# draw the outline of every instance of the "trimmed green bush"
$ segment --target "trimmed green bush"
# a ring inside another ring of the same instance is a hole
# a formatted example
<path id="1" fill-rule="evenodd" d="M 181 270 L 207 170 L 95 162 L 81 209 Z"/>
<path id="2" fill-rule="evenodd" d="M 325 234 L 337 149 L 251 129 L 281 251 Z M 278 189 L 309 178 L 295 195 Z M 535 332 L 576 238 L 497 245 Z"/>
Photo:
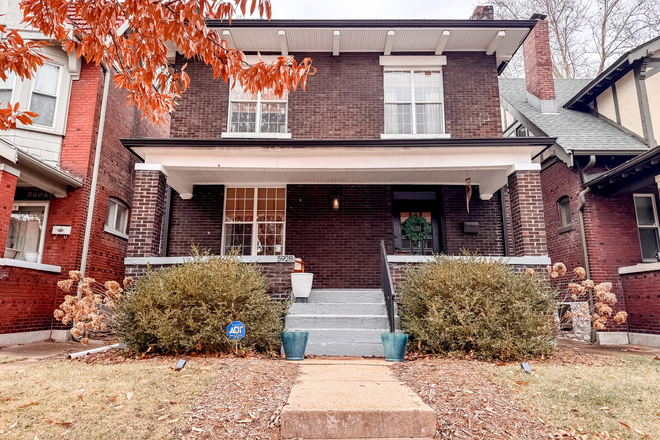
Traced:
<path id="1" fill-rule="evenodd" d="M 129 350 L 137 353 L 147 351 L 151 346 L 151 352 L 166 352 L 183 353 L 195 351 L 224 352 L 231 351 L 236 343 L 226 335 L 226 328 L 232 321 L 239 320 L 246 326 L 246 335 L 239 343 L 239 348 L 263 351 L 278 350 L 281 344 L 280 335 L 284 327 L 284 318 L 289 304 L 273 300 L 266 294 L 268 286 L 266 279 L 256 265 L 242 263 L 237 256 L 217 257 L 193 248 L 191 260 L 182 264 L 156 270 L 149 269 L 117 303 L 118 336 Z"/>
<path id="2" fill-rule="evenodd" d="M 455 356 L 470 354 L 477 359 L 517 360 L 552 354 L 555 347 L 554 319 L 553 315 L 556 305 L 553 292 L 541 277 L 528 273 L 516 274 L 506 263 L 466 253 L 461 259 L 438 255 L 431 261 L 407 268 L 405 281 L 399 284 L 401 329 L 410 335 L 412 346 L 416 347 L 421 341 L 421 348 L 430 353 Z"/>

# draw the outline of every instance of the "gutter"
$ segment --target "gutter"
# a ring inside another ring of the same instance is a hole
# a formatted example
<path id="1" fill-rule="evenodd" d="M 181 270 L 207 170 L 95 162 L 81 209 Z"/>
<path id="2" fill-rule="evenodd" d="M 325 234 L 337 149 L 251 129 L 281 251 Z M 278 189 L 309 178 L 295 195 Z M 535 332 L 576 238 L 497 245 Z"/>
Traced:
<path id="1" fill-rule="evenodd" d="M 108 97 L 109 90 L 110 72 L 107 67 L 101 64 L 105 76 L 104 81 L 104 88 L 100 116 L 99 128 L 97 138 L 93 172 L 90 188 L 90 197 L 88 205 L 81 261 L 80 271 L 84 279 L 86 270 L 94 211 L 95 199 L 97 187 L 103 137 Z M 81 292 L 78 292 L 78 297 L 81 298 Z"/>
<path id="2" fill-rule="evenodd" d="M 402 28 L 488 28 L 503 29 L 501 28 L 532 29 L 536 24 L 538 20 L 472 20 L 466 19 L 430 20 L 365 20 L 361 19 L 345 20 L 324 20 L 320 19 L 300 20 L 270 20 L 250 19 L 232 20 L 230 25 L 229 20 L 206 19 L 207 27 L 216 28 L 302 28 L 328 28 L 332 29 L 367 28 L 379 28 L 383 29 Z"/>

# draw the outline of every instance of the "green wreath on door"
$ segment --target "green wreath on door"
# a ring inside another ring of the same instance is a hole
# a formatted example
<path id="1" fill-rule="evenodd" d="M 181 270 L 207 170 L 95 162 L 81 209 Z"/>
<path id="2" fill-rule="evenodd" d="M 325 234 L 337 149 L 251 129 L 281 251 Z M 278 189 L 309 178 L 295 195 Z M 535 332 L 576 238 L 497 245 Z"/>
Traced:
<path id="1" fill-rule="evenodd" d="M 423 217 L 419 216 L 410 216 L 402 225 L 402 231 L 405 237 L 410 240 L 414 242 L 418 242 L 426 239 L 431 231 L 431 228 L 429 224 Z M 416 226 L 420 227 L 419 233 L 414 230 Z"/>

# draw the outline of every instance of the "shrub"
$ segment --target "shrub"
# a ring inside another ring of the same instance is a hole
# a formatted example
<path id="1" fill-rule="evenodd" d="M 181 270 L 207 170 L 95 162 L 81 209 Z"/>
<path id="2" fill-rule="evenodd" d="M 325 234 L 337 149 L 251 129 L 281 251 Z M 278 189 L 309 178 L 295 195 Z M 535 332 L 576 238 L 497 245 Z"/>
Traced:
<path id="1" fill-rule="evenodd" d="M 462 258 L 439 256 L 419 266 L 407 268 L 405 281 L 400 284 L 400 305 L 399 312 L 402 330 L 410 335 L 412 344 L 419 344 L 426 352 L 448 355 L 461 355 L 469 354 L 479 359 L 513 360 L 552 354 L 555 344 L 555 338 L 553 313 L 555 309 L 554 292 L 546 285 L 545 281 L 530 270 L 518 275 L 504 262 L 466 253 Z"/>
<path id="2" fill-rule="evenodd" d="M 246 327 L 246 335 L 239 343 L 241 347 L 265 351 L 280 348 L 280 337 L 288 305 L 271 299 L 266 293 L 268 285 L 256 264 L 243 264 L 236 255 L 218 257 L 193 249 L 190 260 L 182 264 L 156 270 L 150 269 L 136 281 L 132 289 L 117 301 L 117 334 L 132 352 L 143 352 L 151 348 L 151 352 L 167 352 L 182 353 L 195 351 L 226 352 L 233 349 L 235 342 L 226 335 L 226 328 L 234 320 L 240 320 Z"/>

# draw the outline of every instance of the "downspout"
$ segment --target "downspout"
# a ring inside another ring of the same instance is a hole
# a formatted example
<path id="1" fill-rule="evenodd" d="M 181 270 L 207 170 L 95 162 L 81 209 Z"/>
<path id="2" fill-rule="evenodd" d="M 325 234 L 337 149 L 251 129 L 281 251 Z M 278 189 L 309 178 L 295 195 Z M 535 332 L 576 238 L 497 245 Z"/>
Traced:
<path id="1" fill-rule="evenodd" d="M 586 203 L 586 194 L 592 189 L 588 187 L 581 191 L 578 196 L 578 215 L 582 247 L 583 249 L 584 267 L 586 274 L 586 279 L 591 279 L 590 272 L 589 256 L 588 254 L 584 216 L 584 210 Z M 587 172 L 596 164 L 596 156 L 591 154 L 589 161 L 580 173 L 584 184 L 588 181 L 587 176 Z M 596 342 L 596 331 L 592 321 L 590 321 L 591 325 L 591 335 L 590 339 L 591 343 Z M 593 292 L 590 291 L 588 299 L 589 309 L 593 311 L 594 303 Z"/>
<path id="2" fill-rule="evenodd" d="M 85 276 L 91 233 L 96 193 L 97 187 L 103 137 L 105 119 L 109 89 L 110 72 L 102 63 L 101 65 L 105 75 L 104 82 L 104 88 L 101 107 L 99 127 L 97 138 L 93 172 L 90 190 L 90 196 L 87 213 L 80 269 L 83 277 Z M 81 292 L 78 290 L 78 297 L 81 298 Z"/>

